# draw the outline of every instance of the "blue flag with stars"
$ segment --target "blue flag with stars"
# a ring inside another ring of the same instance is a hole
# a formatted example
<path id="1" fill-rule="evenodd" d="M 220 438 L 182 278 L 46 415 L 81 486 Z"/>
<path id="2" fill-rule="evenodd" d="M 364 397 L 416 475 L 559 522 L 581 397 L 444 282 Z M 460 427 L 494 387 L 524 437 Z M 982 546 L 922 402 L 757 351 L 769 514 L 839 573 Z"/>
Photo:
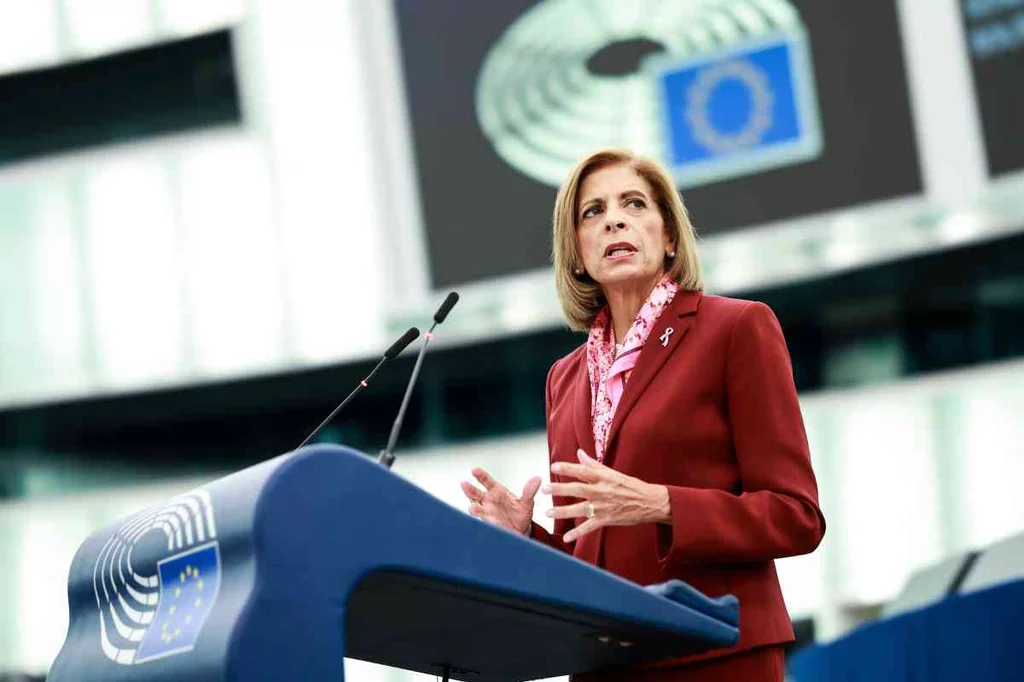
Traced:
<path id="1" fill-rule="evenodd" d="M 142 662 L 189 650 L 194 646 L 200 634 L 203 624 L 213 607 L 219 587 L 221 571 L 217 543 L 215 542 L 173 556 L 158 563 L 159 587 L 159 604 L 153 621 L 140 645 L 136 662 Z"/>
<path id="2" fill-rule="evenodd" d="M 759 172 L 816 158 L 822 150 L 818 108 L 807 40 L 802 35 L 782 35 L 736 44 L 713 54 L 682 60 L 652 60 L 663 110 L 666 159 L 679 187 L 688 187 Z"/>

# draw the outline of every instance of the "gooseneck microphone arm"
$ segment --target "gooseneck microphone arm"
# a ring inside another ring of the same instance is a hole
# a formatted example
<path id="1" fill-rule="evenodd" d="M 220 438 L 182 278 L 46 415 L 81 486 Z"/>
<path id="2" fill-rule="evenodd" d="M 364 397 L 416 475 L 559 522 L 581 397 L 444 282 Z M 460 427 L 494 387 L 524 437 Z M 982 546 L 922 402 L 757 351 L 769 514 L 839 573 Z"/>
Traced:
<path id="1" fill-rule="evenodd" d="M 367 386 L 374 375 L 384 363 L 400 354 L 406 347 L 421 334 L 417 328 L 413 327 L 408 330 L 387 350 L 373 369 L 337 407 L 332 411 L 330 415 L 317 426 L 296 449 L 303 447 L 313 439 L 320 430 L 330 422 L 361 390 Z"/>
<path id="2" fill-rule="evenodd" d="M 397 416 L 393 424 L 386 447 L 378 454 L 378 462 L 384 466 L 390 469 L 395 459 L 394 450 L 401 427 L 410 399 L 417 378 L 428 346 L 433 339 L 433 330 L 444 321 L 448 314 L 459 298 L 457 292 L 451 292 L 434 315 L 434 321 L 429 330 L 424 336 L 424 342 L 420 349 Z"/>

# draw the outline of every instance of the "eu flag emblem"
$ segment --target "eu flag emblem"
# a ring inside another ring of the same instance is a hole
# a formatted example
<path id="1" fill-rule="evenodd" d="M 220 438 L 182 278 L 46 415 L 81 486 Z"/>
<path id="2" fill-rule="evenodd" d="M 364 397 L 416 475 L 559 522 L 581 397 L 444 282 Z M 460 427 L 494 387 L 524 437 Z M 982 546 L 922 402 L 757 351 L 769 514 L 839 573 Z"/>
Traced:
<path id="1" fill-rule="evenodd" d="M 136 663 L 163 657 L 192 649 L 199 637 L 203 624 L 214 605 L 219 587 L 221 574 L 217 542 L 212 542 L 194 549 L 183 552 L 158 562 L 159 588 L 159 602 L 154 619 L 139 647 Z"/>
<path id="2" fill-rule="evenodd" d="M 807 41 L 801 34 L 787 34 L 769 39 L 744 43 L 713 54 L 683 61 L 653 61 L 663 109 L 666 159 L 679 187 L 688 187 L 762 171 L 815 158 L 822 150 L 817 103 Z"/>

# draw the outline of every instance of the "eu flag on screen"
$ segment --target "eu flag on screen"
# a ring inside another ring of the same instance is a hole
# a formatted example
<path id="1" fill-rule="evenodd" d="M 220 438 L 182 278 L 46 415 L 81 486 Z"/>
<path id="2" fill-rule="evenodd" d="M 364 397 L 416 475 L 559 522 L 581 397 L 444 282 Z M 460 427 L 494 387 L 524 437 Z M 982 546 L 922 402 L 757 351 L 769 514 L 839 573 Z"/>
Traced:
<path id="1" fill-rule="evenodd" d="M 751 174 L 816 158 L 821 152 L 819 117 L 807 42 L 801 35 L 785 35 L 735 45 L 717 53 L 683 61 L 655 62 L 655 70 L 663 108 L 665 158 L 678 184 L 685 187 Z"/>
<path id="2" fill-rule="evenodd" d="M 199 637 L 203 624 L 213 607 L 220 584 L 220 565 L 217 542 L 183 552 L 158 562 L 159 588 L 159 604 L 154 618 L 138 650 L 137 663 L 193 649 Z"/>

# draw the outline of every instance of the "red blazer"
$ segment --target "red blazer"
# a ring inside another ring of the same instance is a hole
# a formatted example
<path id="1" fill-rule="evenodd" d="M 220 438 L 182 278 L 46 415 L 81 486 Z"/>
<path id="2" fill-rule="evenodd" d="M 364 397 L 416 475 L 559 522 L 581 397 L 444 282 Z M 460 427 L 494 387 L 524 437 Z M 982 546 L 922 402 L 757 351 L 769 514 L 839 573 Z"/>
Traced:
<path id="1" fill-rule="evenodd" d="M 774 313 L 762 303 L 680 291 L 653 328 L 625 388 L 609 431 L 605 465 L 644 481 L 668 486 L 673 523 L 601 528 L 568 545 L 560 539 L 576 520 L 556 520 L 554 536 L 535 523 L 530 534 L 536 539 L 642 585 L 678 578 L 711 596 L 733 593 L 740 601 L 740 640 L 736 647 L 663 662 L 657 666 L 676 666 L 700 659 L 718 657 L 759 646 L 793 641 L 793 633 L 774 565 L 774 558 L 810 553 L 818 546 L 825 530 L 786 344 Z M 547 425 L 550 459 L 577 462 L 576 448 L 594 455 L 590 388 L 584 344 L 551 366 L 547 382 Z M 668 327 L 675 329 L 664 346 L 660 338 Z M 556 506 L 576 500 L 555 497 Z"/>

